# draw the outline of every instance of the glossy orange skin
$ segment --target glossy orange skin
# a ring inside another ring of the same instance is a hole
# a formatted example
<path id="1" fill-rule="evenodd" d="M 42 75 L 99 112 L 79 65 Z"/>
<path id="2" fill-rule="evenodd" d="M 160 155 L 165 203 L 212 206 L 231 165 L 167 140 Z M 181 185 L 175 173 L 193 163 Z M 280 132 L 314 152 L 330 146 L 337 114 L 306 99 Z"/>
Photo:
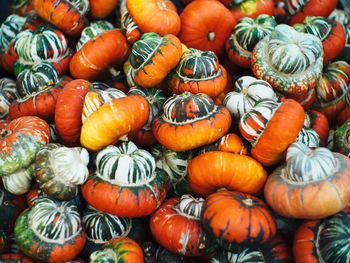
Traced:
<path id="1" fill-rule="evenodd" d="M 153 236 L 157 241 L 161 245 L 168 250 L 174 252 L 172 253 L 181 254 L 187 256 L 198 256 L 206 254 L 205 252 L 210 251 L 210 243 L 204 241 L 209 237 L 205 237 L 205 233 L 200 221 L 193 218 L 190 218 L 178 213 L 174 208 L 180 202 L 180 198 L 171 198 L 173 199 L 166 200 L 158 210 L 150 217 L 150 228 Z M 188 237 L 187 241 L 184 245 L 182 240 L 184 235 Z"/>
<path id="2" fill-rule="evenodd" d="M 123 187 L 109 183 L 110 182 L 95 179 L 91 177 L 81 186 L 83 197 L 90 205 L 103 212 L 124 217 L 143 217 L 152 214 L 159 206 L 165 198 L 169 187 L 161 188 L 154 188 L 157 198 L 155 197 L 153 192 L 152 192 L 146 187 L 136 190 L 131 187 Z"/>
<path id="3" fill-rule="evenodd" d="M 346 121 L 350 119 L 350 108 L 346 108 L 342 110 L 338 116 L 337 120 L 337 124 L 340 126 L 346 122 Z"/>
<path id="4" fill-rule="evenodd" d="M 232 6 L 231 11 L 234 17 L 237 21 L 242 18 L 245 17 L 255 18 L 260 15 L 262 14 L 273 15 L 274 9 L 274 1 L 272 0 L 255 0 L 256 4 L 254 9 L 247 11 L 238 7 L 233 7 Z"/>
<path id="5" fill-rule="evenodd" d="M 222 72 L 222 74 L 214 78 L 209 79 L 205 79 L 186 81 L 182 81 L 179 77 L 175 76 L 171 76 L 168 83 L 169 85 L 169 89 L 175 94 L 180 94 L 186 91 L 193 93 L 191 94 L 203 93 L 213 98 L 219 95 L 223 92 L 226 86 L 227 82 L 227 71 L 222 65 L 218 65 Z"/>
<path id="6" fill-rule="evenodd" d="M 214 151 L 212 152 L 207 152 L 197 156 L 190 161 L 187 168 L 189 184 L 192 191 L 198 195 L 203 196 L 207 196 L 223 188 L 234 191 L 238 191 L 243 193 L 256 194 L 260 192 L 264 186 L 268 175 L 262 165 L 249 156 L 225 152 Z"/>
<path id="7" fill-rule="evenodd" d="M 329 133 L 329 124 L 328 120 L 325 116 L 325 115 L 317 111 L 313 110 L 311 110 L 311 114 L 313 115 L 313 120 L 311 126 L 312 129 L 316 131 L 319 135 L 320 136 L 321 146 L 325 146 L 327 142 Z"/>
<path id="8" fill-rule="evenodd" d="M 251 153 L 254 159 L 266 166 L 273 166 L 282 160 L 287 149 L 296 139 L 304 124 L 305 117 L 305 113 L 301 105 L 295 101 L 287 98 L 277 110 L 260 137 L 256 145 L 252 148 Z"/>
<path id="9" fill-rule="evenodd" d="M 320 0 L 309 0 L 305 6 L 295 14 L 292 16 L 289 22 L 290 25 L 293 25 L 297 23 L 302 23 L 307 16 L 317 16 L 328 17 L 331 13 L 336 7 L 338 3 L 338 0 L 326 0 L 328 1 Z"/>
<path id="10" fill-rule="evenodd" d="M 220 144 L 219 142 L 218 149 L 219 151 L 228 152 L 239 154 L 247 154 L 247 149 L 244 144 L 241 138 L 237 135 L 233 133 L 229 133 L 220 139 Z"/>
<path id="11" fill-rule="evenodd" d="M 80 134 L 82 123 L 82 113 L 84 101 L 85 96 L 92 87 L 92 84 L 87 81 L 81 79 L 77 79 L 72 81 L 65 85 L 61 93 L 58 97 L 56 104 L 55 115 L 55 124 L 56 130 L 63 144 L 71 146 L 75 146 L 79 145 L 80 139 Z"/>
<path id="12" fill-rule="evenodd" d="M 104 18 L 108 16 L 116 7 L 118 3 L 118 0 L 89 0 L 90 6 L 90 13 L 93 18 Z"/>
<path id="13" fill-rule="evenodd" d="M 342 25 L 338 22 L 334 21 L 335 25 L 335 26 L 332 30 L 332 31 L 331 35 L 322 42 L 324 53 L 324 64 L 326 64 L 331 61 L 332 61 L 341 53 L 345 46 L 346 42 L 346 34 L 344 29 Z"/>
<path id="14" fill-rule="evenodd" d="M 317 263 L 319 262 L 317 258 L 315 257 L 313 252 L 315 244 L 314 245 L 314 240 L 315 236 L 313 230 L 320 222 L 321 221 L 305 221 L 299 228 L 296 233 L 295 236 L 293 244 L 293 253 L 297 263 Z"/>
<path id="15" fill-rule="evenodd" d="M 224 51 L 225 43 L 236 23 L 236 21 L 230 11 L 222 4 L 218 1 L 203 0 L 201 1 L 195 1 L 186 6 L 180 16 L 181 20 L 181 30 L 179 35 L 180 39 L 186 46 L 202 50 L 211 50 L 219 57 Z M 212 37 L 214 32 L 215 36 Z"/>
<path id="16" fill-rule="evenodd" d="M 87 24 L 87 22 L 85 18 L 81 16 L 79 12 L 67 1 L 63 0 L 34 0 L 34 8 L 36 12 L 41 18 L 57 27 L 69 35 L 76 36 L 80 34 L 83 29 Z"/>
<path id="17" fill-rule="evenodd" d="M 206 231 L 218 238 L 221 243 L 234 243 L 242 245 L 255 245 L 267 243 L 276 235 L 277 229 L 275 221 L 264 202 L 255 197 L 237 192 L 221 191 L 209 196 L 204 203 L 202 210 L 202 222 Z M 242 202 L 247 199 L 253 200 L 253 205 L 247 205 Z"/>
<path id="18" fill-rule="evenodd" d="M 230 128 L 232 120 L 229 112 L 225 107 L 220 107 L 215 115 L 209 118 L 198 120 L 192 123 L 185 124 L 181 125 L 173 124 L 166 122 L 160 117 L 155 118 L 152 124 L 152 130 L 155 137 L 159 143 L 165 146 L 165 147 L 174 151 L 185 151 L 197 148 L 198 147 L 209 144 L 214 142 L 224 135 Z"/>
<path id="19" fill-rule="evenodd" d="M 142 0 L 126 0 L 126 6 L 129 13 L 133 20 L 144 33 L 150 32 L 154 32 L 162 36 L 169 34 L 177 35 L 179 33 L 181 24 L 179 15 L 177 14 L 177 10 L 175 5 L 169 0 L 150 0 L 146 1 Z"/>
<path id="20" fill-rule="evenodd" d="M 149 87 L 154 87 L 161 84 L 171 70 L 176 67 L 180 60 L 182 55 L 182 46 L 180 40 L 174 35 L 169 34 L 163 37 L 166 38 L 167 42 L 160 46 L 158 50 L 154 53 L 150 59 L 150 61 L 146 62 L 142 69 L 138 70 L 135 76 L 135 82 L 139 85 L 146 88 Z"/>
<path id="21" fill-rule="evenodd" d="M 130 52 L 130 49 L 127 41 L 125 37 L 119 29 L 112 29 L 104 32 L 94 39 L 89 41 L 76 53 L 74 55 L 70 63 L 70 69 L 71 75 L 75 78 L 79 78 L 92 81 L 104 74 L 111 67 L 119 67 L 127 58 Z"/>
<path id="22" fill-rule="evenodd" d="M 35 263 L 32 260 L 20 254 L 10 253 L 6 253 L 8 254 L 4 254 L 0 255 L 0 262 L 5 263 L 9 262 L 10 263 L 16 262 L 17 263 Z"/>
<path id="23" fill-rule="evenodd" d="M 126 97 L 112 100 L 111 102 L 102 106 L 85 121 L 82 127 L 80 141 L 82 146 L 93 151 L 97 151 L 108 145 L 113 144 L 118 141 L 120 137 L 134 131 L 141 129 L 147 122 L 149 115 L 149 105 L 146 99 L 139 95 L 131 95 Z"/>
<path id="24" fill-rule="evenodd" d="M 296 184 L 294 185 L 284 181 L 280 176 L 281 168 L 277 169 L 274 173 L 270 175 L 266 183 L 264 191 L 265 193 L 265 199 L 270 206 L 271 207 L 282 216 L 293 218 L 318 219 L 335 214 L 345 208 L 348 204 L 348 200 L 350 200 L 350 189 L 347 187 L 350 183 L 350 163 L 347 157 L 338 153 L 334 153 L 338 159 L 339 168 L 333 173 L 335 174 L 325 179 L 314 183 Z"/>
<path id="25" fill-rule="evenodd" d="M 152 130 L 146 130 L 140 129 L 140 130 L 128 134 L 128 136 L 129 140 L 133 141 L 136 145 L 141 146 L 149 146 L 153 145 L 157 143 L 157 141 L 154 136 Z"/>
<path id="26" fill-rule="evenodd" d="M 118 259 L 122 260 L 122 262 L 129 263 L 143 263 L 144 261 L 143 251 L 142 250 L 138 243 L 131 239 L 127 237 L 117 237 L 107 242 L 105 246 L 103 247 L 112 249 L 119 255 Z"/>

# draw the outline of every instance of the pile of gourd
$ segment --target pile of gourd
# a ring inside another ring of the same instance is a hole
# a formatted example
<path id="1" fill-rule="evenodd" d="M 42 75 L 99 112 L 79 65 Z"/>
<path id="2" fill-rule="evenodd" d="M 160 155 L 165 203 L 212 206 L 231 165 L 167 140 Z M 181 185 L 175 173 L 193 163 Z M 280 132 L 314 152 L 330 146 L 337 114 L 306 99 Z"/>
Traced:
<path id="1" fill-rule="evenodd" d="M 0 241 L 0 262 L 34 262 L 153 263 L 202 262 L 225 263 L 264 262 L 303 262 L 343 263 L 350 260 L 350 120 L 350 20 L 342 6 L 335 0 L 198 0 L 190 1 L 148 0 L 17 0 L 11 2 L 11 13 L 0 27 L 0 65 L 7 77 L 0 79 Z"/>

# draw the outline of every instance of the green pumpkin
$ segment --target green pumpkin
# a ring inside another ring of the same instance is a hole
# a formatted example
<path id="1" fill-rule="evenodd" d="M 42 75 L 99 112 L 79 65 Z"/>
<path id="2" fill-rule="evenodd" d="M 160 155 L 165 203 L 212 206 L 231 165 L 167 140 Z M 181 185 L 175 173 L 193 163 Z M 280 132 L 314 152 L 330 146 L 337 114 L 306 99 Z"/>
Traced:
<path id="1" fill-rule="evenodd" d="M 350 157 L 350 120 L 348 120 L 341 126 L 335 130 L 334 137 L 334 150 L 347 156 Z"/>
<path id="2" fill-rule="evenodd" d="M 75 197 L 78 192 L 78 185 L 83 184 L 86 180 L 89 173 L 87 167 L 89 160 L 89 155 L 86 149 L 80 147 L 68 148 L 58 144 L 48 144 L 40 149 L 36 156 L 35 165 L 35 171 L 34 175 L 40 187 L 45 194 L 60 200 L 69 200 Z"/>

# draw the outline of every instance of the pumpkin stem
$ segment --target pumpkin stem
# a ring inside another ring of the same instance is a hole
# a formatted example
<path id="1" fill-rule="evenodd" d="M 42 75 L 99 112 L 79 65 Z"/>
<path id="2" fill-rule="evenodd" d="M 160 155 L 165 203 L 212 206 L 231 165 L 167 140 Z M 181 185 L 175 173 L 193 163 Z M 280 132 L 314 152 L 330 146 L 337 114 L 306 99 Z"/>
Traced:
<path id="1" fill-rule="evenodd" d="M 242 203 L 245 205 L 251 207 L 249 206 L 253 206 L 254 201 L 252 199 L 248 198 L 243 200 L 242 199 Z"/>
<path id="2" fill-rule="evenodd" d="M 211 42 L 212 41 L 215 39 L 215 32 L 211 32 L 208 34 L 208 38 Z"/>
<path id="3" fill-rule="evenodd" d="M 6 137 L 12 133 L 12 131 L 11 130 L 1 129 L 0 130 L 0 139 L 2 139 Z"/>

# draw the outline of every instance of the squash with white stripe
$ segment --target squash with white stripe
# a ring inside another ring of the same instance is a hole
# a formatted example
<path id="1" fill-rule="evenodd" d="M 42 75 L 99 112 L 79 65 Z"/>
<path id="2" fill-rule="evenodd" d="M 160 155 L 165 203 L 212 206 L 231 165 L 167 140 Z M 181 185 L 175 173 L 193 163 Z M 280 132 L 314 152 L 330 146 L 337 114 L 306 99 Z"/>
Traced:
<path id="1" fill-rule="evenodd" d="M 216 106 L 211 98 L 205 94 L 192 94 L 188 92 L 185 92 L 179 95 L 174 95 L 167 100 L 164 104 L 162 114 L 157 116 L 153 121 L 152 128 L 154 135 L 160 144 L 173 151 L 185 151 L 194 149 L 201 146 L 209 144 L 214 142 L 226 134 L 231 125 L 232 120 L 229 112 L 224 106 Z"/>
<path id="2" fill-rule="evenodd" d="M 29 165 L 29 166 L 7 176 L 3 176 L 2 179 L 3 184 L 5 189 L 9 192 L 16 195 L 20 195 L 24 194 L 28 192 L 31 186 L 34 176 L 33 176 L 35 168 L 34 164 Z"/>
<path id="3" fill-rule="evenodd" d="M 173 198 L 165 201 L 162 205 L 150 218 L 150 225 L 151 231 L 158 243 L 168 250 L 177 254 L 188 256 L 200 256 L 209 254 L 215 250 L 215 245 L 213 239 L 209 236 L 205 232 L 201 225 L 200 218 L 204 199 L 200 198 L 195 198 L 190 195 L 184 195 L 180 198 Z"/>
<path id="4" fill-rule="evenodd" d="M 9 110 L 9 107 L 12 102 L 13 101 L 19 97 L 15 81 L 9 78 L 1 78 L 0 81 L 0 119 L 4 119 L 8 114 Z"/>
<path id="5" fill-rule="evenodd" d="M 166 173 L 162 170 L 156 167 L 154 158 L 149 152 L 137 148 L 133 142 L 123 142 L 118 147 L 114 146 L 109 146 L 99 152 L 96 158 L 96 171 L 93 173 L 82 187 L 82 193 L 86 201 L 93 207 L 103 212 L 122 217 L 141 217 L 149 215 L 155 211 L 160 205 L 164 199 L 170 185 L 170 180 Z"/>
<path id="6" fill-rule="evenodd" d="M 124 71 L 127 77 L 128 84 L 132 87 L 137 85 L 145 88 L 158 86 L 163 81 L 171 70 L 176 67 L 182 56 L 182 46 L 180 41 L 175 35 L 168 34 L 162 37 L 155 33 L 147 33 L 142 35 L 141 39 L 133 44 L 130 56 L 124 65 Z"/>
<path id="7" fill-rule="evenodd" d="M 252 56 L 252 69 L 255 76 L 266 81 L 275 89 L 287 96 L 290 96 L 299 100 L 305 98 L 309 90 L 313 89 L 316 85 L 318 79 L 322 73 L 323 63 L 323 50 L 321 40 L 315 36 L 297 31 L 293 28 L 287 25 L 282 24 L 275 27 L 274 31 L 268 36 L 259 42 L 254 48 Z"/>
<path id="8" fill-rule="evenodd" d="M 84 183 L 87 179 L 89 173 L 87 167 L 89 160 L 89 155 L 86 149 L 80 147 L 70 148 L 65 147 L 59 144 L 55 144 L 51 143 L 41 148 L 36 155 L 35 166 L 35 171 L 34 175 L 40 187 L 46 195 L 53 197 L 59 200 L 69 200 L 75 197 L 78 193 L 78 186 Z"/>
<path id="9" fill-rule="evenodd" d="M 92 253 L 102 248 L 103 245 L 108 241 L 116 237 L 124 237 L 128 235 L 131 229 L 132 225 L 131 219 L 127 218 L 118 217 L 110 214 L 101 212 L 90 206 L 88 206 L 84 211 L 82 218 L 83 224 L 87 237 L 87 241 L 84 248 L 83 252 L 82 252 L 85 257 L 89 257 L 91 253 Z"/>
<path id="10" fill-rule="evenodd" d="M 193 93 L 193 94 L 202 93 L 206 94 L 211 97 L 214 98 L 224 91 L 227 84 L 227 73 L 225 68 L 221 65 L 220 65 L 217 57 L 213 51 L 203 51 L 196 49 L 190 48 L 183 52 L 183 53 L 180 61 L 176 68 L 169 74 L 168 86 L 171 91 L 176 94 L 180 94 L 187 91 Z"/>
<path id="11" fill-rule="evenodd" d="M 303 127 L 297 137 L 296 142 L 300 142 L 304 144 L 309 147 L 319 147 L 320 145 L 320 137 L 317 132 L 312 129 L 307 127 Z"/>
<path id="12" fill-rule="evenodd" d="M 63 74 L 67 72 L 72 53 L 68 45 L 68 40 L 62 32 L 47 24 L 41 24 L 33 31 L 29 29 L 24 30 L 17 35 L 14 42 L 14 48 L 19 57 L 14 66 L 14 72 L 17 76 L 24 70 L 30 68 L 36 64 L 43 62 L 51 63 L 60 74 Z"/>
<path id="13" fill-rule="evenodd" d="M 299 142 L 291 145 L 287 152 L 286 163 L 275 170 L 269 177 L 265 186 L 265 199 L 272 209 L 282 216 L 293 218 L 312 219 L 318 219 L 333 215 L 345 208 L 348 204 L 350 200 L 350 189 L 344 186 L 350 184 L 350 162 L 349 158 L 338 153 L 333 153 L 326 148 L 319 147 L 313 150 Z"/>
<path id="14" fill-rule="evenodd" d="M 249 76 L 243 76 L 238 79 L 235 83 L 234 91 L 228 93 L 224 98 L 223 105 L 228 108 L 232 115 L 234 119 L 238 120 L 246 113 L 259 101 L 263 99 L 270 99 L 276 101 L 278 100 L 276 95 L 269 83 L 263 80 L 259 80 L 253 77 Z"/>
<path id="15" fill-rule="evenodd" d="M 272 32 L 277 25 L 274 17 L 264 14 L 263 14 L 254 19 L 249 17 L 241 18 L 236 25 L 233 32 L 226 42 L 226 51 L 229 58 L 232 63 L 241 67 L 250 68 L 251 64 L 252 51 L 257 43 Z"/>
<path id="16" fill-rule="evenodd" d="M 251 155 L 259 162 L 266 166 L 273 166 L 281 161 L 287 148 L 294 142 L 304 125 L 305 115 L 303 108 L 299 103 L 291 99 L 287 99 L 280 103 L 267 99 L 265 99 L 260 101 L 248 112 L 240 118 L 239 129 L 243 137 L 251 143 L 252 145 Z"/>
<path id="17" fill-rule="evenodd" d="M 80 253 L 84 246 L 86 239 L 86 235 L 83 228 L 77 206 L 71 202 L 60 202 L 54 199 L 43 197 L 39 197 L 34 200 L 34 205 L 23 212 L 17 219 L 14 232 L 17 243 L 22 251 L 27 255 L 37 260 L 48 262 L 66 262 L 72 260 Z"/>

